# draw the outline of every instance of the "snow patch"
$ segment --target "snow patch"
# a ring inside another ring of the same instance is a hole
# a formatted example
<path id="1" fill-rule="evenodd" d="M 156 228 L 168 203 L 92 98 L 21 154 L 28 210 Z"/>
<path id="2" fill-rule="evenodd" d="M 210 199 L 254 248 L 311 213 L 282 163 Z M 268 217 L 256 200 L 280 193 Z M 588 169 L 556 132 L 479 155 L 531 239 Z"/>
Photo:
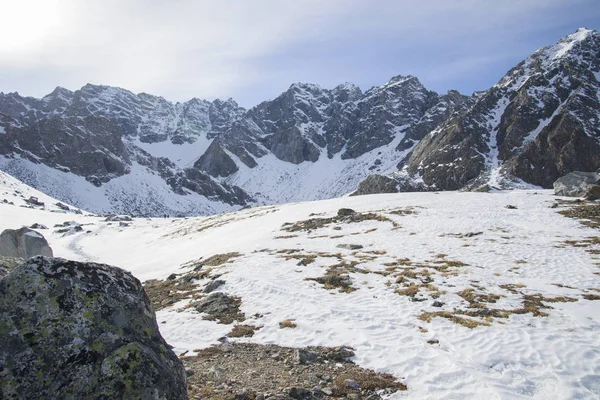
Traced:
<path id="1" fill-rule="evenodd" d="M 34 231 L 29 231 L 25 233 L 25 235 L 31 237 L 35 238 L 39 238 L 43 239 L 43 236 L 40 234 Z"/>

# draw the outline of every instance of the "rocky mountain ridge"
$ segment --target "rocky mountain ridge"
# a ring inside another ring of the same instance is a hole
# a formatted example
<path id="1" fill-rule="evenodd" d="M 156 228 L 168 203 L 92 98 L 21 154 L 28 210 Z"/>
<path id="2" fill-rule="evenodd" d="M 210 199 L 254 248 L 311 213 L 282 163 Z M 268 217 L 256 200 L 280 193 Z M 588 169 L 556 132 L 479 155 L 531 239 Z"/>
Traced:
<path id="1" fill-rule="evenodd" d="M 296 83 L 275 99 L 245 110 L 231 99 L 210 101 L 195 99 L 179 104 L 146 93 L 136 94 L 123 89 L 89 84 L 74 92 L 60 87 L 41 99 L 0 92 L 0 168 L 35 187 L 71 204 L 96 212 L 127 212 L 140 215 L 209 214 L 254 204 L 277 203 L 335 197 L 354 191 L 369 174 L 387 175 L 396 181 L 398 190 L 451 190 L 486 186 L 511 187 L 530 184 L 549 187 L 555 178 L 573 170 L 596 170 L 600 165 L 600 94 L 600 33 L 582 28 L 553 45 L 539 50 L 511 70 L 491 89 L 467 97 L 454 90 L 442 95 L 426 89 L 415 76 L 400 76 L 364 92 L 353 84 L 342 84 L 330 90 L 313 84 Z"/>
<path id="2" fill-rule="evenodd" d="M 403 169 L 397 176 L 405 190 L 428 189 L 454 190 L 464 187 L 475 187 L 486 185 L 501 187 L 521 186 L 526 183 L 549 188 L 558 177 L 575 170 L 594 171 L 600 166 L 600 34 L 595 31 L 581 29 L 553 45 L 541 49 L 509 71 L 498 83 L 478 98 L 474 105 L 459 115 L 448 120 L 425 136 L 402 165 Z"/>

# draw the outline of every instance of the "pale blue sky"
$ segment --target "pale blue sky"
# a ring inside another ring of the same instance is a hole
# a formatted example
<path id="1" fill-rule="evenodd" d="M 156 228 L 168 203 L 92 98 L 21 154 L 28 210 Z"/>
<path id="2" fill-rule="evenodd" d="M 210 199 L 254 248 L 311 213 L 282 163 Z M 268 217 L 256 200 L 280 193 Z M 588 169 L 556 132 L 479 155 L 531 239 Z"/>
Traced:
<path id="1" fill-rule="evenodd" d="M 418 1 L 384 0 L 295 0 L 166 1 L 156 0 L 0 0 L 4 20 L 0 27 L 0 91 L 40 97 L 59 85 L 75 91 L 87 82 L 118 86 L 137 92 L 149 92 L 178 102 L 197 97 L 210 99 L 232 97 L 246 108 L 277 96 L 294 82 L 311 82 L 330 88 L 342 82 L 352 82 L 364 89 L 385 83 L 391 76 L 410 74 L 417 76 L 428 88 L 440 92 L 455 89 L 468 93 L 490 87 L 509 69 L 538 48 L 553 43 L 580 27 L 600 29 L 600 5 L 598 0 L 422 0 Z"/>

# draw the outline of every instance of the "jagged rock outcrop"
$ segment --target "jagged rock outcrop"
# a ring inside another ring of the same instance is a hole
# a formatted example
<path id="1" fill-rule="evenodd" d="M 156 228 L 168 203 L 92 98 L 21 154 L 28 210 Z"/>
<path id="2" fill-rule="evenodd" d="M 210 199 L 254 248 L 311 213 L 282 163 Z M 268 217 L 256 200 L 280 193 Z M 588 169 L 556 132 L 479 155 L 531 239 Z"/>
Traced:
<path id="1" fill-rule="evenodd" d="M 395 179 L 385 176 L 375 174 L 368 176 L 365 180 L 361 182 L 357 191 L 353 192 L 350 196 L 355 196 L 372 194 L 389 193 L 398 193 L 397 182 Z"/>
<path id="2" fill-rule="evenodd" d="M 35 257 L 25 262 L 0 281 L 0 375 L 0 397 L 4 399 L 42 398 L 49 399 L 92 399 L 127 398 L 160 399 L 187 399 L 185 371 L 181 362 L 171 350 L 159 333 L 153 309 L 139 281 L 129 273 L 118 268 L 100 264 L 75 262 L 57 258 Z"/>
<path id="3" fill-rule="evenodd" d="M 0 257 L 23 258 L 28 258 L 39 255 L 51 257 L 53 256 L 53 252 L 44 236 L 38 232 L 27 227 L 23 227 L 15 230 L 11 229 L 5 229 L 0 235 Z"/>

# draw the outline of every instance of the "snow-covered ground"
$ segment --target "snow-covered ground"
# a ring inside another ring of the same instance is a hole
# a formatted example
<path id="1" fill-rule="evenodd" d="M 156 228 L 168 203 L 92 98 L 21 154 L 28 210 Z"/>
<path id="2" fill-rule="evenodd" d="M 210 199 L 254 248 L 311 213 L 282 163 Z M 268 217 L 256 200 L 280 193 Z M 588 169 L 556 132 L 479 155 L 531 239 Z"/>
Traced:
<path id="1" fill-rule="evenodd" d="M 594 253 L 600 246 L 575 247 L 566 240 L 582 243 L 586 238 L 598 236 L 598 231 L 565 217 L 549 206 L 556 200 L 550 191 L 512 191 L 488 193 L 412 193 L 339 198 L 330 200 L 255 208 L 207 217 L 180 219 L 135 219 L 128 228 L 85 213 L 78 215 L 23 208 L 22 196 L 36 195 L 50 205 L 53 201 L 5 175 L 0 176 L 0 230 L 41 222 L 51 229 L 38 231 L 48 239 L 56 256 L 107 263 L 129 270 L 141 280 L 166 278 L 169 274 L 189 272 L 184 263 L 222 253 L 238 252 L 242 255 L 215 269 L 227 283 L 218 290 L 242 298 L 242 311 L 248 316 L 262 314 L 245 322 L 262 327 L 247 341 L 294 346 L 319 345 L 355 347 L 357 364 L 396 376 L 410 388 L 396 397 L 439 399 L 592 399 L 600 396 L 600 303 L 582 297 L 600 293 L 599 256 Z M 156 313 L 163 337 L 179 352 L 206 347 L 231 330 L 232 326 L 209 321 L 182 303 Z M 513 313 L 506 318 L 461 317 L 484 324 L 471 329 L 441 317 L 419 318 L 425 312 L 475 310 L 457 293 L 472 288 L 477 294 L 498 295 L 496 303 L 484 303 L 488 309 L 516 310 L 522 306 L 525 296 L 540 295 L 547 299 L 570 297 L 572 302 L 545 302 L 547 317 Z M 361 212 L 372 212 L 383 218 L 355 223 L 335 222 L 313 231 L 290 232 L 282 230 L 283 223 L 334 216 L 342 206 Z M 323 276 L 329 266 L 342 262 L 357 262 L 349 273 L 354 291 L 347 293 L 327 289 L 310 278 Z M 53 232 L 52 225 L 71 220 L 84 224 L 84 232 L 66 236 Z M 298 258 L 284 259 L 289 254 L 315 256 L 315 262 L 299 266 Z M 414 299 L 398 293 L 412 283 L 421 287 Z M 297 329 L 279 329 L 279 321 L 294 319 Z M 357 244 L 365 247 L 355 251 L 338 248 L 337 244 Z M 443 307 L 433 307 L 435 293 Z M 16 205 L 1 203 L 3 197 Z"/>

